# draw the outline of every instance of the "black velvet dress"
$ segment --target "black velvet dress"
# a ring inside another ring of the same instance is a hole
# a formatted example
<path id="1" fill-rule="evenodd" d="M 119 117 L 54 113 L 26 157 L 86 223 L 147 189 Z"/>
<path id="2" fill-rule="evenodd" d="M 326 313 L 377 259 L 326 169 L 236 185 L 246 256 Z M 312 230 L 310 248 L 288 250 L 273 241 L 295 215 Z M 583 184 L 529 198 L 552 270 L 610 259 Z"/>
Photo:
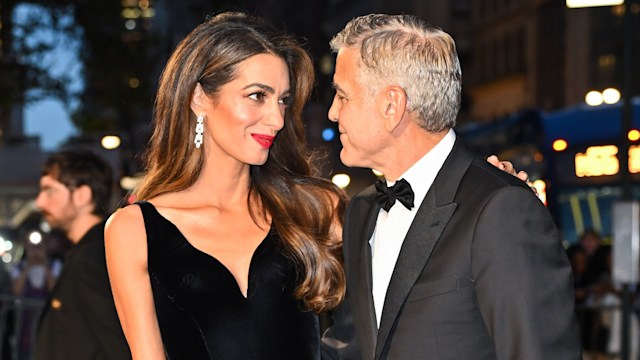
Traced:
<path id="1" fill-rule="evenodd" d="M 171 360 L 236 359 L 293 359 L 297 360 L 320 359 L 320 336 L 317 316 L 313 312 L 303 311 L 302 303 L 294 298 L 293 293 L 297 283 L 296 271 L 291 261 L 281 253 L 278 235 L 271 231 L 256 250 L 251 261 L 247 298 L 242 295 L 235 279 L 225 266 L 213 257 L 194 248 L 184 237 L 175 225 L 160 215 L 151 203 L 139 202 L 144 218 L 148 242 L 148 266 L 157 316 L 167 357 Z"/>

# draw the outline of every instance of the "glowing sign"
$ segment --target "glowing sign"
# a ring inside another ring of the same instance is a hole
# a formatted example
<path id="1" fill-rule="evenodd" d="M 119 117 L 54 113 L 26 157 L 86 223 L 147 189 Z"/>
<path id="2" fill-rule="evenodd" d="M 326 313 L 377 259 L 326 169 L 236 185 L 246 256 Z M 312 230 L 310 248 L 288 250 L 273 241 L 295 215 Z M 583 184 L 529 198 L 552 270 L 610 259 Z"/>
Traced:
<path id="1" fill-rule="evenodd" d="M 629 172 L 632 173 L 640 173 L 640 145 L 636 145 L 634 146 L 630 146 L 629 155 Z"/>
<path id="2" fill-rule="evenodd" d="M 619 162 L 617 156 L 618 150 L 616 146 L 612 145 L 608 145 L 604 146 L 594 146 L 586 149 L 585 153 L 577 153 L 575 156 L 575 171 L 577 177 L 585 177 L 609 175 L 614 175 L 618 173 L 619 169 Z"/>
<path id="3" fill-rule="evenodd" d="M 559 152 L 566 150 L 568 146 L 567 142 L 563 139 L 558 139 L 553 142 L 552 147 L 554 151 Z"/>
<path id="4" fill-rule="evenodd" d="M 618 173 L 619 169 L 619 161 L 617 157 L 618 149 L 615 145 L 608 145 L 604 146 L 595 146 L 587 148 L 585 153 L 577 153 L 575 157 L 576 177 L 584 177 L 610 175 L 614 175 Z M 640 173 L 640 145 L 630 146 L 629 153 L 629 173 Z"/>

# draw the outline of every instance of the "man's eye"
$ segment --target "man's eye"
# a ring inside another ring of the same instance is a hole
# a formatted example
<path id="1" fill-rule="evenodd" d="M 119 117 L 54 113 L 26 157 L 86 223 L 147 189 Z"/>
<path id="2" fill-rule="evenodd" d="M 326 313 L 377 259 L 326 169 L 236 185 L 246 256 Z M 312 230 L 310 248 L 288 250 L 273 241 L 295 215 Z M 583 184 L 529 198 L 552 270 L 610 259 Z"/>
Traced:
<path id="1" fill-rule="evenodd" d="M 263 92 L 257 92 L 249 95 L 249 98 L 255 101 L 257 101 L 261 102 L 265 100 L 266 94 Z"/>

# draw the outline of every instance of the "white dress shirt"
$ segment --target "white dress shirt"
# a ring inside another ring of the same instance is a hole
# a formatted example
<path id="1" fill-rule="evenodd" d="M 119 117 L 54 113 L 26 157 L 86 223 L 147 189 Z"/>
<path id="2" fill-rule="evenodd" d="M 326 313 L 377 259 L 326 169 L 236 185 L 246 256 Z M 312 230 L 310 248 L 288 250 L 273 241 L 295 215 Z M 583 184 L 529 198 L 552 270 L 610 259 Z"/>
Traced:
<path id="1" fill-rule="evenodd" d="M 375 230 L 370 241 L 372 252 L 373 297 L 378 327 L 380 326 L 381 316 L 388 286 L 404 240 L 419 208 L 436 176 L 453 147 L 456 137 L 454 130 L 449 130 L 446 136 L 431 150 L 407 170 L 400 178 L 408 181 L 414 192 L 414 207 L 410 210 L 397 201 L 388 212 L 382 209 L 380 210 L 377 218 Z M 395 184 L 387 181 L 389 187 Z"/>

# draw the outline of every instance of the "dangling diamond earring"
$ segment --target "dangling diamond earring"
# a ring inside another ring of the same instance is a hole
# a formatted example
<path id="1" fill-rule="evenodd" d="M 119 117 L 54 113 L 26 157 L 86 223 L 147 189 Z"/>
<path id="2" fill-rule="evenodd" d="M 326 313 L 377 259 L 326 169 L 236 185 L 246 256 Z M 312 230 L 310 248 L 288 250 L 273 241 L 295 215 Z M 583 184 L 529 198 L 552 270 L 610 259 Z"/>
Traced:
<path id="1" fill-rule="evenodd" d="M 200 113 L 197 117 L 197 124 L 195 130 L 195 137 L 194 141 L 196 148 L 200 148 L 200 147 L 203 142 L 203 138 L 204 126 L 203 122 L 204 120 L 204 115 Z"/>

